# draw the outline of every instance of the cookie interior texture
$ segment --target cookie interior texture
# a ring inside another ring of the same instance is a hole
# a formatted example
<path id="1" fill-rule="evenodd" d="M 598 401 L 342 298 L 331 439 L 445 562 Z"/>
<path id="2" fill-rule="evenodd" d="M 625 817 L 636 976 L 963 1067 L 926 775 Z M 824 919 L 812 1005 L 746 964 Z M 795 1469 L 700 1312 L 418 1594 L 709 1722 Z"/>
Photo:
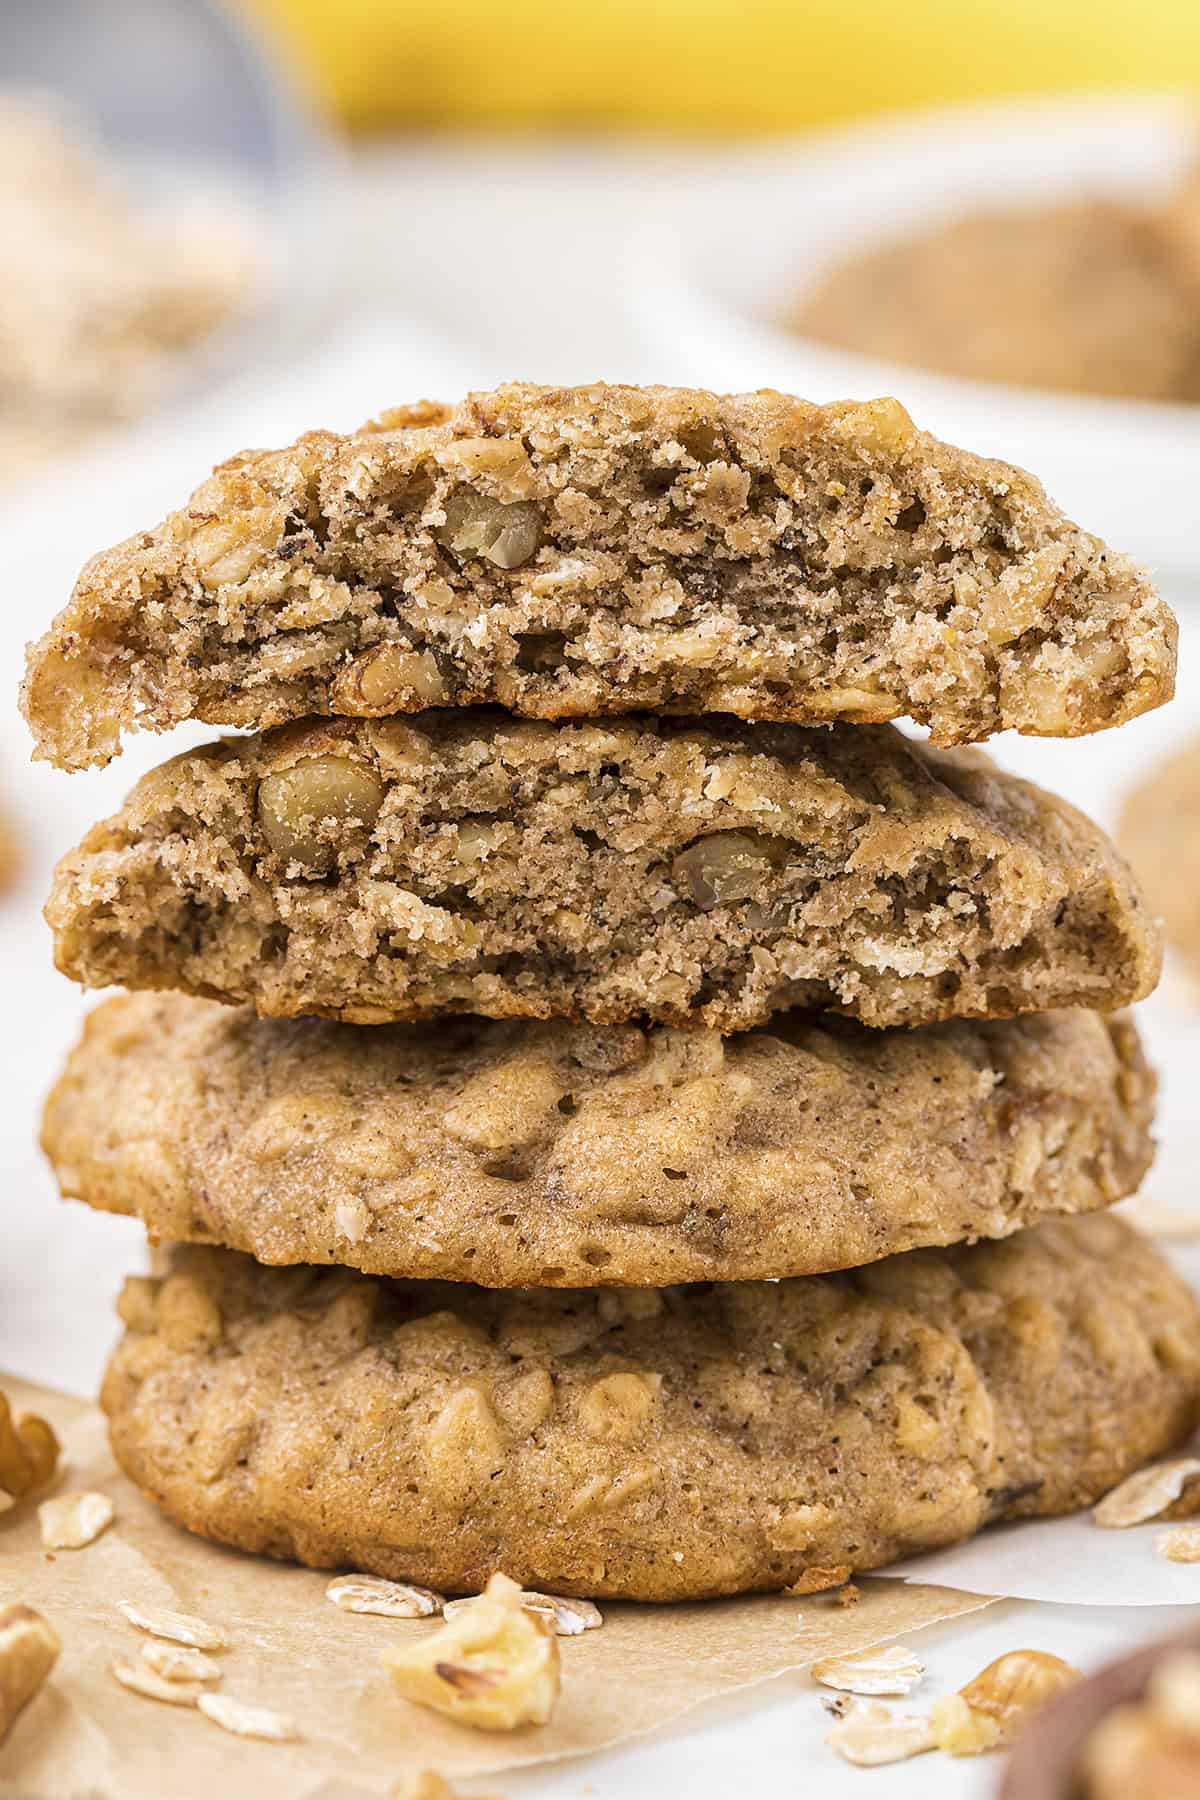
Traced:
<path id="1" fill-rule="evenodd" d="M 1137 871 L 1155 915 L 1162 920 L 1168 941 L 1187 958 L 1193 969 L 1200 969 L 1200 737 L 1192 736 L 1170 756 L 1155 765 L 1130 793 L 1121 814 L 1118 836 L 1122 847 Z"/>
<path id="2" fill-rule="evenodd" d="M 384 1275 L 466 1280 L 489 1286 L 661 1285 L 681 1281 L 765 1279 L 838 1269 L 922 1245 L 1006 1236 L 1046 1214 L 1093 1211 L 1135 1191 L 1150 1162 L 1154 1085 L 1131 1020 L 1078 1011 L 880 1033 L 833 1017 L 778 1016 L 768 1029 L 723 1039 L 715 1032 L 467 1019 L 366 1029 L 316 1020 L 278 1021 L 179 995 L 119 996 L 96 1009 L 46 1107 L 42 1139 L 64 1195 L 142 1218 L 153 1238 L 219 1243 L 271 1264 L 336 1263 Z"/>
<path id="3" fill-rule="evenodd" d="M 473 1592 L 499 1567 L 528 1586 L 567 1593 L 665 1601 L 798 1584 L 819 1589 L 908 1553 L 964 1538 L 990 1521 L 1079 1508 L 1189 1432 L 1200 1410 L 1200 1315 L 1194 1295 L 1152 1247 L 1111 1216 L 1039 1225 L 1003 1243 L 895 1257 L 850 1274 L 657 1290 L 503 1291 L 429 1283 L 391 1284 L 345 1271 L 268 1270 L 227 1250 L 182 1248 L 166 1282 L 131 1281 L 121 1303 L 128 1332 L 111 1360 L 102 1392 L 117 1460 L 133 1480 L 181 1523 L 223 1543 L 317 1566 L 342 1565 Z"/>
<path id="4" fill-rule="evenodd" d="M 1115 200 L 1089 198 L 1046 206 L 974 212 L 909 238 L 869 249 L 832 269 L 796 307 L 788 322 L 801 333 L 875 357 L 971 378 L 1079 392 L 1167 401 L 1200 401 L 1200 264 L 1194 263 L 1171 214 Z M 1190 202 L 1200 217 L 1200 198 Z"/>
<path id="5" fill-rule="evenodd" d="M 1175 621 L 1142 572 L 1066 519 L 1029 474 L 952 448 L 919 431 L 896 400 L 817 406 L 769 391 L 727 398 L 693 390 L 513 385 L 448 406 L 403 407 L 348 437 L 317 431 L 285 449 L 234 456 L 161 524 L 92 559 L 63 612 L 31 654 L 23 704 L 41 755 L 72 769 L 110 760 L 128 728 L 164 729 L 187 717 L 261 728 L 309 714 L 380 716 L 448 704 L 498 703 L 527 716 L 553 718 L 647 711 L 803 721 L 919 719 L 943 745 L 975 740 L 1001 728 L 1068 736 L 1113 726 L 1171 697 L 1175 660 Z"/>
<path id="6" fill-rule="evenodd" d="M 448 711 L 411 720 L 313 722 L 184 754 L 145 777 L 117 816 L 97 826 L 60 866 L 48 911 L 60 969 L 86 984 L 183 989 L 281 1015 L 317 1013 L 363 1023 L 457 1011 L 502 1016 L 565 1016 L 612 1024 L 639 1017 L 737 1031 L 790 1006 L 835 1008 L 878 1027 L 1084 1005 L 1110 1010 L 1145 995 L 1158 977 L 1159 940 L 1126 867 L 1099 830 L 1063 802 L 995 769 L 977 752 L 941 753 L 887 726 L 819 728 L 646 720 L 550 724 L 490 712 Z"/>

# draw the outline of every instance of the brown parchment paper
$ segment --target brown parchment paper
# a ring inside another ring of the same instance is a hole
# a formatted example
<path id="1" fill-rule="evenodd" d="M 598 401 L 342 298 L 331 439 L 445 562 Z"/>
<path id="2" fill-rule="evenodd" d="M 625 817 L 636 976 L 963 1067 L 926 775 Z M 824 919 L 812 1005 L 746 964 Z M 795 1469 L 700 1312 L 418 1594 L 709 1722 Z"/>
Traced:
<path id="1" fill-rule="evenodd" d="M 49 1417 L 64 1442 L 65 1466 L 54 1491 L 98 1490 L 113 1497 L 117 1519 L 101 1539 L 75 1553 L 41 1548 L 35 1506 L 26 1503 L 0 1518 L 0 1599 L 26 1601 L 51 1619 L 64 1641 L 58 1668 L 0 1748 L 0 1795 L 27 1800 L 257 1800 L 269 1792 L 297 1800 L 352 1800 L 352 1796 L 387 1794 L 399 1780 L 425 1767 L 467 1779 L 606 1748 L 670 1722 L 706 1701 L 836 1654 L 901 1635 L 988 1605 L 989 1599 L 947 1588 L 867 1581 L 857 1606 L 842 1608 L 828 1596 L 802 1599 L 767 1596 L 676 1607 L 605 1605 L 603 1629 L 560 1642 L 564 1672 L 563 1696 L 549 1725 L 502 1735 L 473 1732 L 399 1699 L 379 1665 L 378 1652 L 399 1638 L 426 1633 L 435 1625 L 342 1613 L 323 1597 L 330 1575 L 261 1561 L 205 1543 L 172 1527 L 115 1469 L 98 1410 L 80 1401 L 0 1377 L 13 1405 Z M 301 1726 L 304 1741 L 283 1745 L 232 1738 L 195 1711 L 146 1700 L 117 1686 L 107 1669 L 115 1655 L 137 1656 L 142 1638 L 116 1610 L 122 1599 L 197 1613 L 227 1632 L 222 1693 L 287 1714 Z"/>

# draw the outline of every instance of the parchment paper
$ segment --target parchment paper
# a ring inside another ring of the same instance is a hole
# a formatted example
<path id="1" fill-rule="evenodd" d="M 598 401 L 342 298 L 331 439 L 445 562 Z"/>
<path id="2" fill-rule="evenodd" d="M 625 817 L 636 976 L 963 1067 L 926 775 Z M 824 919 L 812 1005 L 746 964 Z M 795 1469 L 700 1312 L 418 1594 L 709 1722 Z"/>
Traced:
<path id="1" fill-rule="evenodd" d="M 898 1582 L 864 1581 L 858 1605 L 843 1609 L 827 1596 L 797 1600 L 768 1596 L 682 1607 L 605 1606 L 603 1629 L 562 1641 L 563 1695 L 549 1726 L 501 1736 L 472 1732 L 398 1699 L 378 1663 L 378 1652 L 391 1643 L 428 1632 L 431 1624 L 343 1614 L 323 1598 L 329 1575 L 272 1564 L 210 1546 L 174 1528 L 115 1470 L 97 1411 L 81 1402 L 0 1377 L 15 1406 L 48 1416 L 62 1437 L 67 1463 L 58 1491 L 95 1489 L 112 1495 L 118 1514 L 107 1534 L 81 1551 L 47 1554 L 40 1546 L 35 1508 L 25 1505 L 0 1519 L 0 1598 L 29 1602 L 50 1617 L 65 1643 L 58 1669 L 0 1748 L 0 1795 L 33 1800 L 260 1800 L 268 1792 L 296 1800 L 342 1800 L 388 1793 L 403 1776 L 429 1766 L 448 1776 L 488 1775 L 607 1747 L 670 1722 L 707 1700 L 835 1654 L 906 1634 L 990 1604 L 978 1595 Z M 136 1656 L 142 1639 L 116 1610 L 124 1599 L 197 1613 L 227 1632 L 222 1693 L 288 1714 L 303 1727 L 304 1741 L 286 1746 L 232 1738 L 197 1713 L 128 1694 L 107 1673 L 114 1655 Z"/>

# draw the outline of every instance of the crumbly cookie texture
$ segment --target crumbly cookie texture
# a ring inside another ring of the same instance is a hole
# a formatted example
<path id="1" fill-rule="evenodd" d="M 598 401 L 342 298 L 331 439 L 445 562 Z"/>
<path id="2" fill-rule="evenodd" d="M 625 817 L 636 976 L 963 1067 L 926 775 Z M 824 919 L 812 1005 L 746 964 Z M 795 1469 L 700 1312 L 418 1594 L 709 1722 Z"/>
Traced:
<path id="1" fill-rule="evenodd" d="M 141 995 L 111 999 L 95 1011 L 46 1108 L 42 1138 L 64 1194 L 110 1211 L 139 1215 L 155 1238 L 219 1243 L 270 1263 L 334 1263 L 386 1275 L 467 1280 L 489 1286 L 573 1286 L 757 1279 L 825 1272 L 923 1245 L 1006 1236 L 1046 1214 L 1093 1211 L 1135 1191 L 1150 1162 L 1154 1084 L 1130 1020 L 1077 1011 L 877 1033 L 842 1019 L 779 1015 L 769 1029 L 724 1039 L 714 1032 L 470 1019 L 376 1028 L 259 1020 L 251 1013 L 173 995 Z"/>
<path id="2" fill-rule="evenodd" d="M 979 752 L 940 753 L 887 726 L 825 729 L 647 720 L 550 724 L 451 710 L 413 720 L 311 722 L 186 753 L 146 776 L 116 817 L 98 825 L 60 865 L 48 911 L 60 969 L 89 986 L 172 988 L 254 1006 L 265 1015 L 322 1014 L 364 1024 L 454 1011 L 618 1023 L 637 1017 L 737 1031 L 789 1006 L 833 1007 L 879 1027 L 1083 1005 L 1109 1010 L 1145 995 L 1158 977 L 1159 941 L 1127 870 L 1100 831 L 1061 801 L 995 769 Z"/>
<path id="3" fill-rule="evenodd" d="M 1155 914 L 1162 920 L 1168 942 L 1183 955 L 1194 970 L 1200 972 L 1200 737 L 1193 737 L 1171 756 L 1154 766 L 1130 793 L 1122 810 L 1118 833 L 1120 843 L 1144 884 L 1147 898 Z"/>
<path id="4" fill-rule="evenodd" d="M 867 250 L 834 267 L 794 309 L 787 322 L 801 333 L 875 357 L 975 379 L 1077 392 L 1165 401 L 1200 401 L 1200 269 L 1187 255 L 1188 207 L 1182 194 L 1176 204 L 1159 212 L 1116 199 L 1083 199 L 1047 206 L 973 212 L 908 238 Z"/>
<path id="5" fill-rule="evenodd" d="M 477 1592 L 498 1569 L 527 1586 L 564 1594 L 674 1600 L 803 1583 L 808 1589 L 968 1535 L 990 1521 L 1081 1507 L 1191 1428 L 1200 1410 L 1200 1311 L 1190 1290 L 1155 1250 L 1114 1217 L 1041 1224 L 1002 1244 L 915 1252 L 844 1275 L 649 1290 L 501 1291 L 433 1283 L 386 1283 L 347 1271 L 270 1270 L 232 1252 L 182 1247 L 166 1282 L 134 1282 L 121 1307 L 128 1329 L 107 1370 L 102 1396 L 118 1461 L 135 1482 L 186 1527 L 237 1547 L 320 1566 L 344 1564 L 453 1591 Z"/>
<path id="6" fill-rule="evenodd" d="M 612 386 L 549 388 L 517 384 L 449 406 L 400 408 L 348 437 L 313 432 L 286 449 L 234 456 L 163 523 L 92 559 L 50 632 L 31 650 L 23 704 L 41 756 L 73 769 L 110 760 L 128 728 L 166 729 L 185 717 L 262 728 L 307 715 L 385 716 L 449 704 L 499 703 L 526 716 L 556 718 L 644 711 L 813 722 L 917 717 L 943 745 L 979 739 L 1000 728 L 1067 737 L 1115 725 L 1171 697 L 1175 659 L 1175 621 L 1143 572 L 1065 519 L 1029 474 L 952 448 L 919 431 L 894 399 L 816 406 L 772 391 L 722 397 L 700 391 Z"/>

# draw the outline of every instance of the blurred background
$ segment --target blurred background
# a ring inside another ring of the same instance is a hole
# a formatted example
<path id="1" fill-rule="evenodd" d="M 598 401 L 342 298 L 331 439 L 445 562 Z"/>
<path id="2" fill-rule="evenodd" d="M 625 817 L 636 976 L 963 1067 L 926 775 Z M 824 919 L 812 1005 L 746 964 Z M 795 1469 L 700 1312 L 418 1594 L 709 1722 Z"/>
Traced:
<path id="1" fill-rule="evenodd" d="M 74 1208 L 66 1230 L 32 1139 L 40 1100 L 89 1002 L 53 972 L 41 909 L 53 863 L 168 747 L 141 737 L 109 770 L 71 777 L 34 765 L 14 701 L 26 641 L 42 631 L 88 556 L 176 507 L 217 459 L 321 425 L 346 430 L 390 405 L 511 379 L 664 381 L 731 389 L 773 385 L 819 399 L 895 392 L 926 428 L 1033 468 L 1075 519 L 1151 564 L 1183 620 L 1184 657 L 1177 706 L 1085 743 L 1000 740 L 995 754 L 1113 823 L 1124 795 L 1200 713 L 1188 655 L 1200 591 L 1200 9 L 1194 0 L 858 0 L 608 0 L 604 6 L 533 0 L 0 0 L 0 547 L 7 583 L 0 646 L 0 856 L 6 971 L 0 1154 L 18 1204 L 0 1282 L 0 1363 L 87 1390 L 110 1334 L 111 1289 L 140 1253 L 135 1230 Z M 1157 1196 L 1190 1198 L 1196 1131 L 1188 1070 L 1200 1044 L 1193 992 L 1178 972 L 1146 1011 L 1159 1063 L 1170 1062 Z M 53 1300 L 20 1271 L 53 1268 Z"/>

